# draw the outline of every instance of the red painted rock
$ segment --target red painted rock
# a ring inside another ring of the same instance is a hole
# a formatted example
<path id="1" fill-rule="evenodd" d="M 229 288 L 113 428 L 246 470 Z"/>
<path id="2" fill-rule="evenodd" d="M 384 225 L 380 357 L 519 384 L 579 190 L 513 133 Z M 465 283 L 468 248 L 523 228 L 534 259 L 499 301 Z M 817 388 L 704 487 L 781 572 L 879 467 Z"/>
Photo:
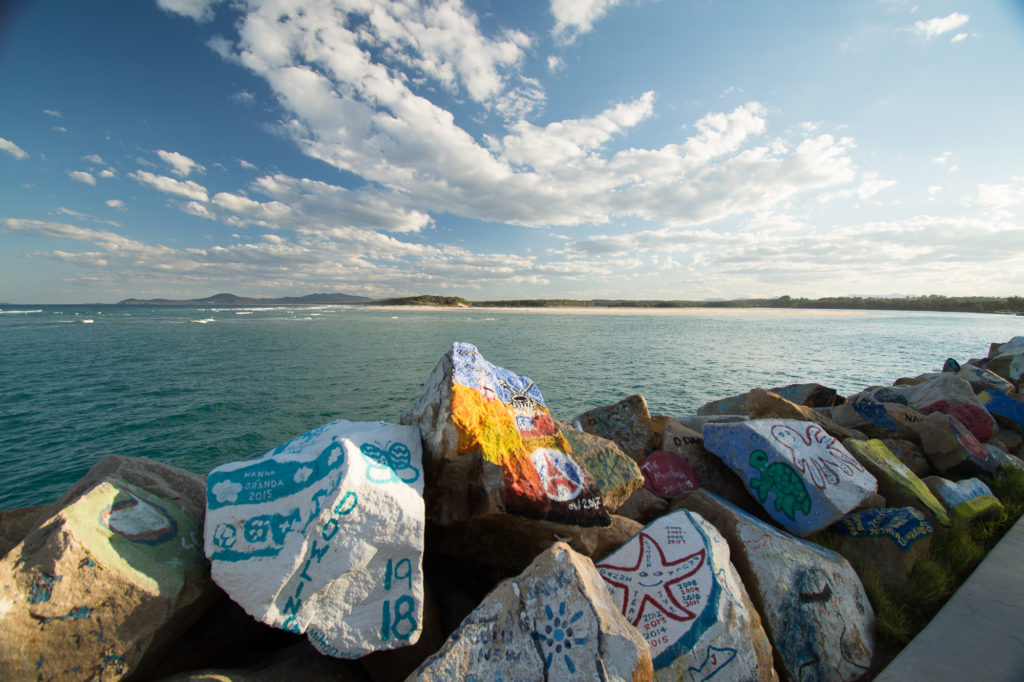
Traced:
<path id="1" fill-rule="evenodd" d="M 680 456 L 674 453 L 665 451 L 654 451 L 641 462 L 640 467 L 644 477 L 644 486 L 654 494 L 666 499 L 670 499 L 683 492 L 695 490 L 701 488 L 701 482 L 699 476 L 689 464 Z"/>
<path id="2" fill-rule="evenodd" d="M 987 450 L 956 418 L 942 413 L 935 413 L 928 416 L 921 424 L 920 439 L 925 456 L 934 470 L 940 473 L 961 473 L 968 474 L 997 472 L 1000 464 L 991 458 Z"/>
<path id="3" fill-rule="evenodd" d="M 977 438 L 983 442 L 989 439 L 997 429 L 996 423 L 977 396 L 969 383 L 950 373 L 941 373 L 930 379 L 915 385 L 905 385 L 882 389 L 870 389 L 857 395 L 866 398 L 876 397 L 881 402 L 889 402 L 892 395 L 896 396 L 921 413 L 926 415 L 938 412 L 955 417 Z"/>

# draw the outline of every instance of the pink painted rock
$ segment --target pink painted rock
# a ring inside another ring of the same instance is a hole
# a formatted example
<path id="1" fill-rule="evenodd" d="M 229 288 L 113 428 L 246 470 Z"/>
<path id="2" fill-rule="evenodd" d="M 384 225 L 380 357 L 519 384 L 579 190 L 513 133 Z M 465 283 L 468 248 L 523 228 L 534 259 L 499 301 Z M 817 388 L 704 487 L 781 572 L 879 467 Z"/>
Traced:
<path id="1" fill-rule="evenodd" d="M 696 513 L 680 510 L 658 519 L 646 527 L 630 541 L 597 564 L 615 603 L 627 620 L 640 630 L 649 644 L 656 679 L 664 681 L 681 679 L 768 680 L 775 679 L 771 648 L 758 615 L 729 559 L 729 546 L 714 527 Z"/>
<path id="2" fill-rule="evenodd" d="M 664 451 L 654 451 L 639 464 L 644 477 L 644 486 L 654 494 L 666 499 L 670 499 L 683 492 L 695 490 L 701 488 L 701 482 L 699 476 L 689 464 L 681 457 L 675 453 Z"/>
<path id="3" fill-rule="evenodd" d="M 997 430 L 996 423 L 977 396 L 968 382 L 950 373 L 941 373 L 930 379 L 918 384 L 868 389 L 857 396 L 857 402 L 864 400 L 874 400 L 878 402 L 888 402 L 899 399 L 925 415 L 938 412 L 955 417 L 978 439 L 983 442 L 988 440 Z"/>
<path id="4" fill-rule="evenodd" d="M 996 473 L 1000 464 L 992 458 L 983 444 L 964 426 L 955 417 L 942 413 L 934 413 L 927 416 L 921 424 L 920 439 L 925 457 L 933 469 L 941 474 L 954 473 L 972 475 L 978 473 Z"/>

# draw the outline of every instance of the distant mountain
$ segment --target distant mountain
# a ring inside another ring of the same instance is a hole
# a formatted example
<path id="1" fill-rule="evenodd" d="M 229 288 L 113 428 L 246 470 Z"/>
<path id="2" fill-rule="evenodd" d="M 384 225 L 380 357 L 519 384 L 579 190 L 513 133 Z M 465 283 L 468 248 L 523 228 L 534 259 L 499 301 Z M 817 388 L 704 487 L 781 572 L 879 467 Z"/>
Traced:
<path id="1" fill-rule="evenodd" d="M 137 299 L 131 298 L 119 301 L 117 305 L 198 305 L 243 306 L 338 304 L 365 303 L 374 300 L 370 298 L 339 293 L 319 293 L 298 297 L 289 297 L 271 298 L 238 296 L 230 293 L 220 293 L 205 298 L 184 300 L 164 299 Z"/>

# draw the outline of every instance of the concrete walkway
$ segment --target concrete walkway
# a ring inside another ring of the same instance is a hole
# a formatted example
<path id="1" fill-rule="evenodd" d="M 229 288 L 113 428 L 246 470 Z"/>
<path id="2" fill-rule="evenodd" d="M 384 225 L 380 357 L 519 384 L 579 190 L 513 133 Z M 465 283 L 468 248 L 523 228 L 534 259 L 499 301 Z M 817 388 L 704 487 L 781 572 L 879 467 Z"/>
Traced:
<path id="1" fill-rule="evenodd" d="M 932 620 L 889 665 L 874 678 L 876 682 L 905 682 L 909 680 L 963 680 L 969 682 L 1024 682 L 1024 518 L 1021 518 L 1006 534 Z"/>

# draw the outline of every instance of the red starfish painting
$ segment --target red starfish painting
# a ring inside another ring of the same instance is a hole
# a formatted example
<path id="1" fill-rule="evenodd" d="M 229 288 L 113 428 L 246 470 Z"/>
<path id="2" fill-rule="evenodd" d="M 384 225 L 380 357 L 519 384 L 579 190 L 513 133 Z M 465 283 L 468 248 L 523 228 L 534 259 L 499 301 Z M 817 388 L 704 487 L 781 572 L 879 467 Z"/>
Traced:
<path id="1" fill-rule="evenodd" d="M 606 563 L 596 565 L 607 583 L 623 591 L 621 611 L 636 627 L 642 620 L 648 605 L 675 621 L 686 621 L 696 619 L 696 614 L 681 604 L 671 592 L 670 587 L 694 575 L 706 562 L 706 548 L 674 561 L 667 561 L 663 551 L 655 539 L 642 531 L 639 535 L 639 550 L 635 564 L 628 566 L 616 566 Z"/>

